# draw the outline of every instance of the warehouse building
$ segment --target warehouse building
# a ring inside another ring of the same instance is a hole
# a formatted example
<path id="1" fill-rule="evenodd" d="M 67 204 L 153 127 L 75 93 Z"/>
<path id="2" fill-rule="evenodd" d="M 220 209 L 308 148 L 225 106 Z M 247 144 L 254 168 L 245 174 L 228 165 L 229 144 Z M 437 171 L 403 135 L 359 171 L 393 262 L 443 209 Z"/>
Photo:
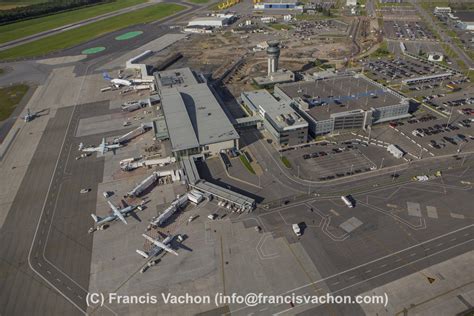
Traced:
<path id="1" fill-rule="evenodd" d="M 189 68 L 183 68 L 174 70 L 164 71 L 155 73 L 155 80 L 161 100 L 163 114 L 173 153 L 177 157 L 200 153 L 206 156 L 216 155 L 222 150 L 238 148 L 239 135 L 205 81 L 201 78 L 197 78 Z"/>
<path id="2" fill-rule="evenodd" d="M 283 147 L 301 144 L 307 142 L 308 130 L 308 123 L 290 106 L 290 102 L 278 100 L 274 97 L 266 90 L 256 90 L 258 91 L 244 92 L 241 95 L 242 102 L 251 110 L 253 115 L 258 115 L 262 118 L 265 129 L 270 133 L 277 144 Z"/>
<path id="3" fill-rule="evenodd" d="M 235 15 L 231 14 L 218 14 L 218 15 L 202 17 L 197 17 L 188 22 L 188 27 L 194 27 L 198 26 L 203 27 L 211 27 L 218 28 L 230 25 L 235 19 Z"/>
<path id="4" fill-rule="evenodd" d="M 254 9 L 257 10 L 298 10 L 302 11 L 303 10 L 303 6 L 299 4 L 297 0 L 264 0 L 262 1 L 257 1 L 254 5 Z"/>
<path id="5" fill-rule="evenodd" d="M 362 75 L 355 75 L 350 73 L 336 75 L 318 76 L 314 80 L 280 85 L 275 86 L 274 92 L 277 97 L 284 101 L 290 102 L 295 110 L 309 123 L 309 133 L 314 136 L 337 132 L 341 130 L 366 128 L 374 124 L 410 117 L 408 99 L 392 90 L 373 81 Z"/>
<path id="6" fill-rule="evenodd" d="M 457 25 L 460 29 L 470 31 L 474 31 L 474 12 L 472 11 L 458 11 L 453 14 L 452 14 L 457 23 Z"/>

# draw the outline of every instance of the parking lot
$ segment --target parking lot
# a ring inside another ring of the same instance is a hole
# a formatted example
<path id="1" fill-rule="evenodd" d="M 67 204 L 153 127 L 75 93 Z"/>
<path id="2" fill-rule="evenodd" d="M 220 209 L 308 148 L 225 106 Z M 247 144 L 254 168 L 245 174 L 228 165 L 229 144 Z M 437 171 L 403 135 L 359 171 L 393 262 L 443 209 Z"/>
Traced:
<path id="1" fill-rule="evenodd" d="M 408 40 L 434 40 L 436 39 L 429 29 L 425 26 L 423 22 L 403 21 L 384 21 L 384 26 L 383 30 L 385 36 L 391 39 Z"/>
<path id="2" fill-rule="evenodd" d="M 365 60 L 363 63 L 364 69 L 370 73 L 371 77 L 379 81 L 382 80 L 389 82 L 400 82 L 405 79 L 413 78 L 443 73 L 446 73 L 446 70 L 433 64 L 412 59 L 404 58 L 398 58 L 391 60 Z M 415 88 L 418 86 L 426 86 L 431 85 L 436 87 L 440 86 L 439 80 L 433 79 L 428 82 L 417 84 L 419 85 L 411 85 Z"/>
<path id="3" fill-rule="evenodd" d="M 325 181 L 370 171 L 377 168 L 376 164 L 369 159 L 362 151 L 368 146 L 358 141 L 345 141 L 335 145 L 327 145 L 323 146 L 317 145 L 284 152 L 283 154 L 288 158 L 295 167 L 293 169 L 297 176 L 303 179 Z"/>
<path id="4" fill-rule="evenodd" d="M 300 21 L 292 23 L 296 27 L 292 30 L 292 34 L 298 38 L 306 38 L 317 35 L 331 33 L 331 34 L 338 33 L 345 33 L 348 29 L 349 25 L 343 22 L 336 20 L 323 20 L 319 21 Z"/>
<path id="5" fill-rule="evenodd" d="M 399 133 L 401 137 L 407 138 L 416 143 L 420 150 L 421 155 L 426 156 L 426 152 L 420 149 L 425 148 L 430 156 L 437 155 L 453 154 L 468 151 L 474 149 L 474 129 L 472 126 L 471 118 L 465 115 L 456 112 L 447 118 L 442 117 L 432 114 L 425 114 L 408 120 L 404 123 L 390 124 L 393 129 Z"/>

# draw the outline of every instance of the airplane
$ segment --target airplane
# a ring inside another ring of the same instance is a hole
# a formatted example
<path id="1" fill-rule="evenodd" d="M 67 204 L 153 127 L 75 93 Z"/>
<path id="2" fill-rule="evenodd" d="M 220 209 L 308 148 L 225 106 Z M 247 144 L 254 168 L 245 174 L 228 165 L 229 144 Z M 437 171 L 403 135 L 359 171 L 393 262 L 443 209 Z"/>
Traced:
<path id="1" fill-rule="evenodd" d="M 148 259 L 152 258 L 156 256 L 163 250 L 164 250 L 177 256 L 179 254 L 168 246 L 173 240 L 176 237 L 172 235 L 167 236 L 161 243 L 158 239 L 154 239 L 149 236 L 145 234 L 142 234 L 143 237 L 148 240 L 154 244 L 154 247 L 148 252 L 137 250 L 135 251 L 146 259 Z"/>
<path id="2" fill-rule="evenodd" d="M 122 145 L 120 144 L 108 144 L 105 142 L 105 138 L 103 138 L 101 143 L 99 146 L 95 147 L 91 146 L 92 147 L 85 147 L 82 141 L 79 145 L 79 151 L 88 152 L 98 152 L 102 154 L 106 152 L 112 150 L 115 154 L 115 149 L 122 147 Z"/>
<path id="3" fill-rule="evenodd" d="M 124 224 L 128 224 L 124 217 L 130 214 L 138 220 L 139 220 L 135 213 L 133 212 L 135 209 L 142 210 L 142 209 L 141 205 L 127 205 L 125 201 L 121 200 L 124 205 L 124 207 L 120 209 L 119 209 L 109 201 L 107 201 L 109 205 L 113 212 L 113 213 L 103 218 L 98 216 L 94 214 L 91 214 L 91 215 L 95 222 L 97 226 L 100 226 L 108 222 L 111 222 L 117 219 L 117 218 L 121 220 Z"/>
<path id="4" fill-rule="evenodd" d="M 129 80 L 116 78 L 111 78 L 109 74 L 107 72 L 103 72 L 103 78 L 108 81 L 109 81 L 117 88 L 119 88 L 123 86 L 129 86 L 133 85 L 133 82 Z"/>
<path id="5" fill-rule="evenodd" d="M 34 114 L 31 114 L 30 110 L 28 109 L 27 108 L 27 113 L 23 118 L 25 122 L 29 122 L 35 118 L 36 116 L 35 112 Z"/>

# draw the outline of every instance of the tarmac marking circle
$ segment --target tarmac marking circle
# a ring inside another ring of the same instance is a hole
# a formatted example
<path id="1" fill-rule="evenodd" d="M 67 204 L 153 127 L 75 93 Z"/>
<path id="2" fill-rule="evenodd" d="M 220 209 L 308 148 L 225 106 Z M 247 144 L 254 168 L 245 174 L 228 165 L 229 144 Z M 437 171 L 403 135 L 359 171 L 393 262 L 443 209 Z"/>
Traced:
<path id="1" fill-rule="evenodd" d="M 119 41 L 126 40 L 136 37 L 144 33 L 142 32 L 144 31 L 132 31 L 120 35 L 116 37 L 115 36 L 115 40 Z"/>
<path id="2" fill-rule="evenodd" d="M 82 51 L 81 53 L 87 55 L 91 54 L 95 54 L 103 51 L 107 48 L 104 47 L 92 47 L 94 48 L 89 48 Z"/>

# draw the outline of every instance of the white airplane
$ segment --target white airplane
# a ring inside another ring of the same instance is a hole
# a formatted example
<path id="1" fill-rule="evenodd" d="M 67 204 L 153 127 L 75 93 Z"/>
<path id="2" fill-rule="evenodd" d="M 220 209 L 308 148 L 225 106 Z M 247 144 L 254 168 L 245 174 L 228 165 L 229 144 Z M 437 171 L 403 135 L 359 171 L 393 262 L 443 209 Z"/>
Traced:
<path id="1" fill-rule="evenodd" d="M 116 78 L 111 78 L 109 74 L 107 72 L 103 72 L 103 78 L 108 81 L 109 81 L 117 88 L 119 88 L 123 86 L 129 86 L 133 85 L 133 82 L 129 80 Z"/>
<path id="2" fill-rule="evenodd" d="M 154 244 L 154 247 L 148 252 L 137 250 L 135 251 L 146 259 L 148 259 L 152 258 L 156 256 L 163 250 L 164 250 L 177 256 L 179 254 L 168 246 L 171 243 L 175 236 L 171 235 L 167 236 L 161 243 L 158 239 L 154 239 L 145 234 L 142 234 L 143 237 L 148 240 Z"/>
<path id="3" fill-rule="evenodd" d="M 79 151 L 88 152 L 98 152 L 102 154 L 103 154 L 108 151 L 113 151 L 115 154 L 115 150 L 123 146 L 120 144 L 108 144 L 105 142 L 105 138 L 103 138 L 101 143 L 99 146 L 95 147 L 91 146 L 86 148 L 82 142 L 79 145 Z"/>
<path id="4" fill-rule="evenodd" d="M 135 213 L 133 211 L 136 209 L 142 210 L 142 207 L 139 205 L 127 205 L 124 200 L 121 202 L 125 205 L 124 206 L 123 208 L 119 209 L 109 201 L 107 201 L 109 205 L 113 212 L 113 213 L 107 216 L 102 218 L 94 214 L 91 214 L 91 215 L 95 222 L 97 226 L 100 226 L 108 222 L 111 222 L 117 219 L 117 218 L 121 220 L 124 224 L 127 224 L 127 221 L 125 220 L 125 216 L 131 215 L 137 219 L 138 220 L 139 220 Z"/>
<path id="5" fill-rule="evenodd" d="M 35 118 L 36 117 L 36 113 L 34 113 L 32 114 L 29 109 L 27 109 L 27 113 L 23 118 L 25 122 L 29 122 Z"/>

